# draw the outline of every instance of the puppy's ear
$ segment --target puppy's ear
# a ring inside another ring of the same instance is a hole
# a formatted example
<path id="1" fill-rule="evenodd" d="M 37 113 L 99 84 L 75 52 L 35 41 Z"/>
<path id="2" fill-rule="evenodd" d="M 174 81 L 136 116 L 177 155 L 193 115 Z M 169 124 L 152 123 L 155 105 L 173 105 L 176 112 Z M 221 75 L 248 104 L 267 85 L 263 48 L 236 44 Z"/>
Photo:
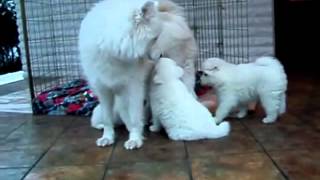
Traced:
<path id="1" fill-rule="evenodd" d="M 158 2 L 156 1 L 147 1 L 143 6 L 141 10 L 142 14 L 142 16 L 143 18 L 148 20 L 149 19 L 150 19 L 155 16 L 155 15 L 157 11 Z"/>
<path id="2" fill-rule="evenodd" d="M 179 79 L 180 78 L 183 76 L 184 72 L 184 71 L 181 67 L 177 66 L 176 71 L 176 75 Z"/>
<path id="3" fill-rule="evenodd" d="M 162 84 L 163 82 L 158 75 L 155 75 L 153 79 L 153 82 L 156 84 Z"/>

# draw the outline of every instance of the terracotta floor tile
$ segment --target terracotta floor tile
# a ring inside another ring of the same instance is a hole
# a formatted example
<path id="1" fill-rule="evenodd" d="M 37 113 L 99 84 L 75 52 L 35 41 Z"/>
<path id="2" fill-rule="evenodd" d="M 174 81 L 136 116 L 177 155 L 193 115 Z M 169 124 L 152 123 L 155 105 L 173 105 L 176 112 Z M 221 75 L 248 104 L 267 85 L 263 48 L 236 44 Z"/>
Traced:
<path id="1" fill-rule="evenodd" d="M 112 147 L 104 147 L 106 148 L 97 147 L 94 140 L 90 138 L 88 139 L 80 138 L 76 139 L 72 138 L 70 139 L 62 139 L 57 142 L 47 153 L 41 160 L 38 165 L 40 167 L 53 166 L 76 165 L 89 165 L 102 164 L 106 162 L 109 158 L 112 151 Z"/>
<path id="2" fill-rule="evenodd" d="M 263 123 L 262 120 L 263 119 L 265 115 L 259 110 L 259 112 L 247 118 L 242 121 L 244 125 L 250 129 L 261 128 L 267 127 L 265 128 L 274 127 L 278 127 L 290 125 L 301 126 L 304 124 L 302 119 L 295 115 L 290 114 L 288 113 L 284 114 L 277 119 L 274 123 L 268 124 Z"/>
<path id="3" fill-rule="evenodd" d="M 0 118 L 0 139 L 5 138 L 7 136 L 14 130 L 20 126 L 28 119 L 21 115 L 16 115 L 18 116 L 4 117 Z"/>
<path id="4" fill-rule="evenodd" d="M 213 157 L 198 158 L 192 159 L 192 171 L 193 179 L 198 180 L 252 180 L 285 180 L 281 174 L 273 164 L 271 160 L 265 155 L 261 153 L 252 153 L 250 154 L 224 155 Z"/>
<path id="5" fill-rule="evenodd" d="M 302 150 L 293 150 L 291 151 L 283 151 L 271 152 L 270 154 L 271 156 L 288 177 L 291 180 L 319 180 L 320 178 L 320 154 L 318 150 L 314 151 Z"/>
<path id="6" fill-rule="evenodd" d="M 90 119 L 87 117 L 85 118 L 80 118 L 74 121 L 71 126 L 63 135 L 63 138 L 91 138 L 96 139 L 102 136 L 102 130 L 94 129 L 96 128 L 91 127 L 90 123 Z"/>
<path id="7" fill-rule="evenodd" d="M 56 116 L 33 116 L 31 120 L 29 120 L 16 130 L 9 135 L 5 140 L 0 140 L 0 150 L 4 148 L 7 149 L 17 148 L 27 145 L 27 146 L 34 145 L 39 146 L 46 147 L 54 141 L 73 120 L 69 117 L 64 118 Z"/>
<path id="8" fill-rule="evenodd" d="M 205 140 L 190 142 L 186 142 L 187 147 L 188 151 L 190 157 L 200 157 L 198 156 L 207 157 L 214 156 L 222 154 L 231 154 L 255 152 L 261 151 L 261 149 L 254 139 L 248 132 L 238 130 L 240 131 L 231 131 L 230 135 L 222 138 L 210 140 Z"/>
<path id="9" fill-rule="evenodd" d="M 0 179 L 3 180 L 17 180 L 21 179 L 28 170 L 27 168 L 18 168 L 14 169 L 0 169 Z"/>
<path id="10" fill-rule="evenodd" d="M 316 131 L 312 128 L 304 125 L 299 126 L 297 125 L 289 124 L 285 126 L 277 126 L 273 125 L 269 126 L 253 128 L 251 130 L 259 142 L 263 145 L 266 150 L 283 150 L 287 149 L 316 148 L 320 143 L 320 132 Z"/>
<path id="11" fill-rule="evenodd" d="M 155 161 L 178 160 L 185 159 L 186 155 L 183 141 L 173 141 L 169 140 L 167 136 L 162 133 L 147 133 L 146 138 L 143 145 L 140 149 L 128 151 L 122 146 L 127 139 L 127 135 L 119 135 L 119 141 L 116 146 L 112 160 L 112 162 L 138 162 Z"/>
<path id="12" fill-rule="evenodd" d="M 106 173 L 106 178 L 104 179 L 113 180 L 152 180 L 188 180 L 189 178 L 188 170 L 186 162 L 179 161 L 177 162 L 161 162 L 143 163 L 141 162 L 125 164 L 114 164 L 109 167 Z"/>
<path id="13" fill-rule="evenodd" d="M 45 151 L 45 149 L 37 147 L 23 147 L 25 148 L 21 148 L 13 150 L 0 150 L 0 168 L 4 168 L 21 167 L 31 167 L 41 156 Z"/>
<path id="14" fill-rule="evenodd" d="M 104 171 L 104 167 L 102 166 L 63 166 L 59 167 L 55 167 L 37 168 L 33 169 L 26 177 L 25 180 L 50 180 L 54 179 L 69 180 L 98 180 L 102 179 Z"/>

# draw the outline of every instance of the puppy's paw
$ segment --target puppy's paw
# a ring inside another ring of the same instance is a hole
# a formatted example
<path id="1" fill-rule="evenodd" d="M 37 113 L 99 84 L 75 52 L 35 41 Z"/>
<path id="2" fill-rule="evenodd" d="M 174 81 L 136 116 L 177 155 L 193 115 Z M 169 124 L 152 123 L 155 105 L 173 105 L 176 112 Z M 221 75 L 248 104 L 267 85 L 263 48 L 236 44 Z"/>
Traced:
<path id="1" fill-rule="evenodd" d="M 156 48 L 152 48 L 149 55 L 150 55 L 151 60 L 157 61 L 158 60 L 159 60 L 162 55 L 162 53 L 160 49 Z"/>
<path id="2" fill-rule="evenodd" d="M 263 121 L 263 123 L 268 124 L 275 122 L 275 119 L 265 118 L 261 121 Z"/>
<path id="3" fill-rule="evenodd" d="M 237 113 L 236 117 L 240 119 L 244 118 L 247 114 L 247 111 L 241 111 Z"/>
<path id="4" fill-rule="evenodd" d="M 222 120 L 215 117 L 213 117 L 214 120 L 217 125 L 221 123 L 222 121 Z"/>
<path id="5" fill-rule="evenodd" d="M 140 148 L 143 144 L 143 140 L 141 139 L 131 139 L 127 140 L 124 144 L 125 149 L 130 150 L 136 149 Z"/>
<path id="6" fill-rule="evenodd" d="M 149 125 L 149 130 L 152 132 L 158 132 L 162 129 L 161 128 L 160 126 L 152 125 L 150 127 Z"/>
<path id="7" fill-rule="evenodd" d="M 100 130 L 104 128 L 104 125 L 102 124 L 93 124 L 91 125 L 94 129 L 95 128 Z"/>
<path id="8" fill-rule="evenodd" d="M 114 139 L 112 138 L 104 137 L 100 137 L 102 138 L 98 138 L 96 142 L 96 145 L 99 147 L 104 147 L 110 145 L 112 145 L 114 143 Z"/>

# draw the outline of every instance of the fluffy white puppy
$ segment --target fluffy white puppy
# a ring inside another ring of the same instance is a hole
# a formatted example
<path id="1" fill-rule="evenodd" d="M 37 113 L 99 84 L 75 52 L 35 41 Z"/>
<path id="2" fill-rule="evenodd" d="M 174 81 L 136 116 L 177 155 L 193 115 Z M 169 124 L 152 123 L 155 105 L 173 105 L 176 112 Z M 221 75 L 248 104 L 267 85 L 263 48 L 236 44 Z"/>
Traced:
<path id="1" fill-rule="evenodd" d="M 100 103 L 98 107 L 94 110 L 92 118 L 92 123 L 104 129 L 103 136 L 96 141 L 97 146 L 105 146 L 114 143 L 114 123 L 120 119 L 124 122 L 129 132 L 129 138 L 123 146 L 127 149 L 132 149 L 141 147 L 143 143 L 143 130 L 144 126 L 143 107 L 145 96 L 146 80 L 152 68 L 152 64 L 144 58 L 151 44 L 159 34 L 161 29 L 161 25 L 157 19 L 156 3 L 150 2 L 146 0 L 105 0 L 96 4 L 86 15 L 81 24 L 79 36 L 79 49 L 82 68 L 92 89 L 99 99 Z M 119 119 L 114 117 L 120 116 Z"/>
<path id="2" fill-rule="evenodd" d="M 219 125 L 216 124 L 210 112 L 194 98 L 180 78 L 183 78 L 183 69 L 176 64 L 173 60 L 166 58 L 161 58 L 155 68 L 155 75 L 152 81 L 150 96 L 151 106 L 153 119 L 152 120 L 153 124 L 150 126 L 150 130 L 154 132 L 159 131 L 162 126 L 164 127 L 170 139 L 177 140 L 193 140 L 215 138 L 226 136 L 230 130 L 230 126 L 228 122 L 224 122 Z"/>
<path id="3" fill-rule="evenodd" d="M 259 100 L 266 112 L 266 116 L 263 120 L 264 123 L 271 123 L 276 121 L 277 117 L 285 112 L 286 108 L 286 100 L 287 78 L 282 65 L 278 60 L 272 57 L 260 57 L 254 63 L 234 65 L 218 58 L 210 58 L 205 60 L 202 67 L 203 73 L 201 77 L 201 84 L 206 85 L 213 86 L 216 90 L 218 101 L 218 106 L 215 115 L 216 122 L 219 123 L 235 108 L 239 108 L 239 111 L 237 115 L 240 118 L 246 116 L 247 112 L 248 103 Z"/>

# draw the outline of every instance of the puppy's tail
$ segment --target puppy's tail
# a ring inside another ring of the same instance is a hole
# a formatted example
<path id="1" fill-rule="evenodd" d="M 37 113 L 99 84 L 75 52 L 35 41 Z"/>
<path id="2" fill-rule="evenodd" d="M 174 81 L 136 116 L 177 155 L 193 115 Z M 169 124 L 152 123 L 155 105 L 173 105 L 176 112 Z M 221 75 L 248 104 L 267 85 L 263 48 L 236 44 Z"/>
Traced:
<path id="1" fill-rule="evenodd" d="M 278 67 L 282 67 L 281 63 L 275 58 L 274 57 L 264 56 L 265 57 L 261 57 L 257 59 L 256 58 L 255 64 L 261 66 L 267 66 Z"/>
<path id="2" fill-rule="evenodd" d="M 220 138 L 228 135 L 230 131 L 231 127 L 230 128 L 230 123 L 228 122 L 223 122 L 218 125 L 214 125 L 216 126 L 210 131 L 210 134 L 208 134 L 208 138 L 212 138 L 212 139 L 216 138 Z"/>

